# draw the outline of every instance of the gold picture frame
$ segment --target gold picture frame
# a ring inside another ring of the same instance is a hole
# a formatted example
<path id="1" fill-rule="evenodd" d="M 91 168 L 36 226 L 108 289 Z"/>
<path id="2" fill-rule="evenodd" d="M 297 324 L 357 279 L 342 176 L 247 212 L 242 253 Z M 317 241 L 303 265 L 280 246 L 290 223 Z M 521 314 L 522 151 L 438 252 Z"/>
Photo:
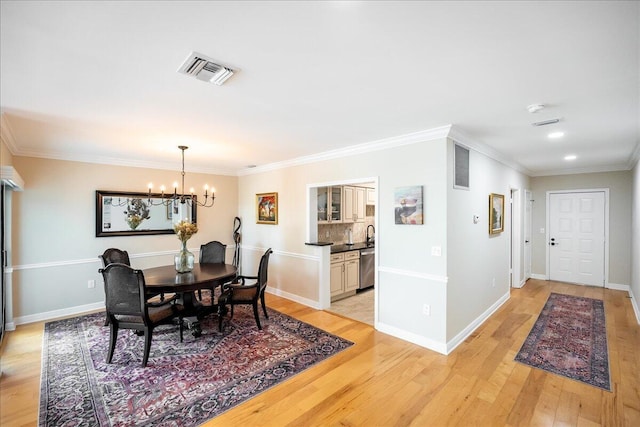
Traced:
<path id="1" fill-rule="evenodd" d="M 489 194 L 489 234 L 498 234 L 504 231 L 504 215 L 505 211 L 504 207 L 504 195 L 493 193 Z"/>
<path id="2" fill-rule="evenodd" d="M 262 193 L 256 194 L 256 223 L 261 224 L 278 225 L 278 192 L 271 192 L 269 193 Z"/>

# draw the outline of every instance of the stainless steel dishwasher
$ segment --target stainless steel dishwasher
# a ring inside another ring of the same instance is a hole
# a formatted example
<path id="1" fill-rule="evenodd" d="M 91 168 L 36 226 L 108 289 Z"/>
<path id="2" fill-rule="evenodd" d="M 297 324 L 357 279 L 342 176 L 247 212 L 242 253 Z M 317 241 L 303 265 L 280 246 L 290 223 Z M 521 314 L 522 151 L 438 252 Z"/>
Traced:
<path id="1" fill-rule="evenodd" d="M 375 248 L 360 249 L 360 278 L 358 290 L 359 290 L 374 286 L 375 278 L 374 269 L 375 271 Z"/>

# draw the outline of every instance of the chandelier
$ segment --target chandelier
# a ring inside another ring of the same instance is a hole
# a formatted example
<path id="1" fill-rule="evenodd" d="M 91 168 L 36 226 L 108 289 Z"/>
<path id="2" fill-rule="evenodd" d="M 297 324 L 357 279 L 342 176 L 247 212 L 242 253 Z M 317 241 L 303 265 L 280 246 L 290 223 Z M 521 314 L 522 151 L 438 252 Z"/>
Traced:
<path id="1" fill-rule="evenodd" d="M 148 189 L 148 203 L 150 206 L 157 205 L 163 205 L 167 206 L 178 203 L 185 204 L 192 206 L 212 207 L 215 199 L 215 189 L 211 187 L 211 194 L 209 194 L 209 187 L 205 183 L 204 190 L 204 202 L 202 203 L 197 201 L 193 188 L 190 189 L 190 194 L 185 194 L 185 183 L 184 152 L 189 147 L 181 145 L 177 147 L 182 151 L 181 190 L 178 194 L 178 183 L 174 181 L 173 186 L 174 190 L 172 195 L 169 194 L 165 195 L 165 187 L 163 184 L 160 188 L 161 192 L 161 198 L 157 202 L 152 199 L 152 192 L 153 184 L 149 182 Z"/>

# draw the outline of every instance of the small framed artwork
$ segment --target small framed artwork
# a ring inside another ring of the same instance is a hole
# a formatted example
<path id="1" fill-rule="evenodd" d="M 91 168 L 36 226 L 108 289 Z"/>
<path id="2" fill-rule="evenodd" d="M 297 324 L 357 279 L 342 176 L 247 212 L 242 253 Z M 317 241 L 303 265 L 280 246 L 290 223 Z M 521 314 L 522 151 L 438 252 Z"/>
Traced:
<path id="1" fill-rule="evenodd" d="M 271 193 L 264 193 L 256 194 L 256 202 L 257 224 L 265 224 L 278 225 L 278 192 L 273 192 Z"/>
<path id="2" fill-rule="evenodd" d="M 394 189 L 394 208 L 395 224 L 403 224 L 418 225 L 423 224 L 423 186 L 408 186 L 406 187 L 399 187 Z"/>
<path id="3" fill-rule="evenodd" d="M 500 233 L 504 231 L 504 195 L 492 193 L 489 196 L 489 234 L 496 234 Z"/>

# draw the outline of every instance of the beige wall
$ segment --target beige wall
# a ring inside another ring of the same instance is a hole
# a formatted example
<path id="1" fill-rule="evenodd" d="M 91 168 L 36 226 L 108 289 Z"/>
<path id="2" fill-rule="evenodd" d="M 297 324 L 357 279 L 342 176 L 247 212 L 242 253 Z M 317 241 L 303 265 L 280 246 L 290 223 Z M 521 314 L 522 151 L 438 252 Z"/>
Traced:
<path id="1" fill-rule="evenodd" d="M 4 140 L 0 139 L 0 166 L 12 166 L 13 164 L 13 156 L 6 146 Z"/>
<path id="2" fill-rule="evenodd" d="M 631 219 L 633 174 L 629 171 L 536 177 L 531 179 L 534 202 L 532 212 L 532 273 L 538 275 L 546 275 L 546 235 L 539 232 L 541 228 L 546 228 L 546 192 L 554 190 L 597 189 L 608 188 L 610 197 L 609 216 L 609 272 L 608 283 L 630 286 L 631 282 Z"/>
<path id="3" fill-rule="evenodd" d="M 13 194 L 13 230 L 13 314 L 18 320 L 51 312 L 102 303 L 105 297 L 98 272 L 99 264 L 97 256 L 110 247 L 119 247 L 130 252 L 133 267 L 142 268 L 173 262 L 173 255 L 180 247 L 175 235 L 95 237 L 95 190 L 135 191 L 145 192 L 148 181 L 169 185 L 179 178 L 179 172 L 84 163 L 15 156 L 13 160 L 15 168 L 25 181 L 25 191 Z M 187 172 L 186 185 L 198 188 L 205 182 L 216 187 L 216 202 L 213 208 L 197 208 L 197 218 L 200 231 L 189 241 L 188 246 L 196 255 L 200 245 L 214 239 L 230 245 L 227 256 L 232 256 L 232 234 L 233 220 L 237 213 L 237 177 L 217 176 Z M 96 288 L 88 290 L 87 283 L 91 279 L 96 280 Z"/>

